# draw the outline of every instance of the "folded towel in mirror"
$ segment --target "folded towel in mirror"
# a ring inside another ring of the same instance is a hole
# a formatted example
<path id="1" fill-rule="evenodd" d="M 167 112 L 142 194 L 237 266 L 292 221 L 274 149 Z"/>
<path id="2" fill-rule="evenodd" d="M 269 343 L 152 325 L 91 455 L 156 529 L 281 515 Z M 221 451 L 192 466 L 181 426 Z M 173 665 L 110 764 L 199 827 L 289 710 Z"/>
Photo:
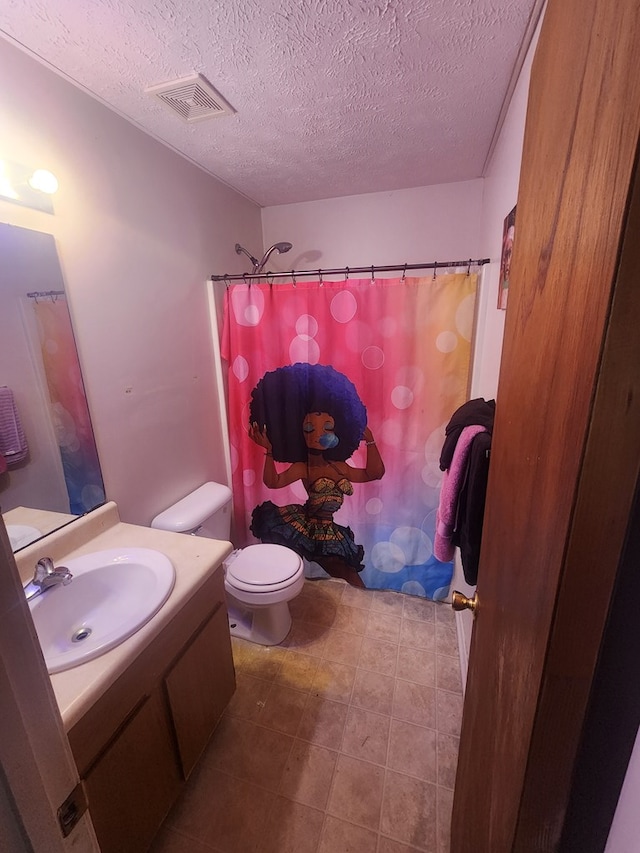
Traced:
<path id="1" fill-rule="evenodd" d="M 1 386 L 0 391 L 0 454 L 4 459 L 7 465 L 11 466 L 24 460 L 28 454 L 28 446 L 24 431 L 16 406 L 13 393 L 7 386 Z"/>

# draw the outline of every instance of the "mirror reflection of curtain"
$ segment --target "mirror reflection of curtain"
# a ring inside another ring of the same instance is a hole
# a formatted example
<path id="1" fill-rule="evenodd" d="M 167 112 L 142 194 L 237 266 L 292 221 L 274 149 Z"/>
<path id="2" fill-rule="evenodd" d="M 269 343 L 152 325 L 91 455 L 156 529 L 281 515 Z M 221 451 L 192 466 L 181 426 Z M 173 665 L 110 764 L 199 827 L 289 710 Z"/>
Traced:
<path id="1" fill-rule="evenodd" d="M 34 301 L 33 308 L 37 323 L 42 359 L 51 406 L 51 414 L 59 448 L 71 513 L 81 515 L 104 501 L 104 489 L 100 469 L 68 308 L 64 297 L 56 297 L 55 301 L 49 298 Z"/>
<path id="2" fill-rule="evenodd" d="M 325 576 L 325 571 L 360 587 L 397 590 L 437 600 L 447 597 L 454 565 L 438 561 L 432 551 L 442 472 L 438 468 L 446 423 L 467 397 L 477 276 L 464 273 L 421 278 L 300 282 L 295 285 L 242 284 L 227 288 L 222 352 L 229 365 L 229 415 L 236 536 L 239 547 L 258 540 L 287 544 L 307 559 L 306 576 Z M 356 404 L 340 402 L 351 395 L 351 385 L 366 410 L 353 438 L 343 423 L 359 417 Z M 306 447 L 294 450 L 295 434 L 305 432 Z M 350 565 L 341 575 L 336 568 L 336 558 Z M 276 479 L 272 466 L 278 474 L 286 472 L 284 485 Z M 324 540 L 315 550 L 309 539 Z M 298 405 L 306 384 L 308 398 Z M 323 389 L 328 374 L 329 397 Z"/>

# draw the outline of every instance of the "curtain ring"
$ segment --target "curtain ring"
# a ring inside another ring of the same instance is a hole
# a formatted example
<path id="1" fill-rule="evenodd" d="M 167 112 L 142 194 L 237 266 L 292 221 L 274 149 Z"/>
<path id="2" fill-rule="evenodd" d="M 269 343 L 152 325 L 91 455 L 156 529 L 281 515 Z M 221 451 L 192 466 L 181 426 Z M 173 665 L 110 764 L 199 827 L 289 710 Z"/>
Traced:
<path id="1" fill-rule="evenodd" d="M 345 283 L 348 279 L 350 271 L 348 266 L 346 267 L 345 268 Z"/>
<path id="2" fill-rule="evenodd" d="M 406 279 L 407 263 L 405 263 L 401 280 L 403 281 L 401 282 L 405 282 Z"/>
<path id="3" fill-rule="evenodd" d="M 323 281 L 322 270 L 320 269 L 318 269 L 319 282 L 319 286 L 322 287 L 323 287 Z"/>
<path id="4" fill-rule="evenodd" d="M 470 270 L 472 262 L 472 259 L 469 259 L 468 263 L 467 272 L 467 276 L 471 275 L 470 274 Z"/>
<path id="5" fill-rule="evenodd" d="M 375 279 L 374 274 L 374 265 L 372 265 L 371 268 L 371 284 L 374 284 Z"/>
<path id="6" fill-rule="evenodd" d="M 297 284 L 295 276 L 295 270 L 291 270 L 291 275 L 294 289 L 296 286 L 297 288 Z"/>
<path id="7" fill-rule="evenodd" d="M 266 280 L 270 288 L 271 290 L 272 288 L 274 279 L 273 278 L 273 274 L 269 271 L 268 271 L 266 276 Z"/>
<path id="8" fill-rule="evenodd" d="M 223 278 L 227 290 L 229 289 L 230 285 L 228 274 L 225 274 Z"/>
<path id="9" fill-rule="evenodd" d="M 435 282 L 436 278 L 436 275 L 438 264 L 437 262 L 434 262 L 434 268 L 433 279 Z"/>

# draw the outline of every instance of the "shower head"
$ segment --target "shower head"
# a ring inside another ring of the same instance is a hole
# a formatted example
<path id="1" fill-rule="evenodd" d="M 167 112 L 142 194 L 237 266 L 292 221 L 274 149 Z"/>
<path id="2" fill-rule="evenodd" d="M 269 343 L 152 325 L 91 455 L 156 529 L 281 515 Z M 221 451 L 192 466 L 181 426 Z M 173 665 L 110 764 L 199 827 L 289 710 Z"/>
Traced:
<path id="1" fill-rule="evenodd" d="M 262 271 L 269 257 L 273 251 L 277 251 L 279 253 L 283 253 L 287 252 L 292 248 L 292 244 L 288 242 L 278 242 L 280 243 L 273 244 L 265 253 L 260 261 L 253 256 L 237 242 L 235 245 L 235 250 L 237 254 L 245 254 L 250 260 L 253 266 L 252 274 L 256 274 Z"/>
<path id="2" fill-rule="evenodd" d="M 289 251 L 292 247 L 292 243 L 284 241 L 286 242 L 279 242 L 275 244 L 270 248 L 275 249 L 280 253 L 285 253 Z"/>
<path id="3" fill-rule="evenodd" d="M 292 248 L 292 244 L 289 242 L 279 242 L 272 245 L 265 253 L 263 257 L 254 270 L 255 273 L 261 272 L 273 251 L 277 251 L 279 253 L 286 253 Z"/>

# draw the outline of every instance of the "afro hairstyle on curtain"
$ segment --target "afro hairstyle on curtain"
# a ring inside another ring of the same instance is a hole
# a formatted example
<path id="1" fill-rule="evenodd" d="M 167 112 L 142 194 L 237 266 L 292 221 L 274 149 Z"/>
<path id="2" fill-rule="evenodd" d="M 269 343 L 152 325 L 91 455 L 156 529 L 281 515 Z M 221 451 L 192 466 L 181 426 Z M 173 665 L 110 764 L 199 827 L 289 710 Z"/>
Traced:
<path id="1" fill-rule="evenodd" d="M 335 433 L 339 440 L 336 447 L 323 451 L 325 458 L 334 461 L 344 461 L 350 457 L 362 439 L 367 422 L 366 409 L 359 396 L 354 384 L 343 374 L 328 365 L 296 363 L 265 373 L 252 391 L 249 414 L 250 424 L 256 423 L 261 430 L 265 429 L 272 446 L 273 458 L 280 462 L 291 462 L 306 461 L 308 452 L 302 428 L 304 417 L 311 412 L 327 412 L 335 420 Z"/>

